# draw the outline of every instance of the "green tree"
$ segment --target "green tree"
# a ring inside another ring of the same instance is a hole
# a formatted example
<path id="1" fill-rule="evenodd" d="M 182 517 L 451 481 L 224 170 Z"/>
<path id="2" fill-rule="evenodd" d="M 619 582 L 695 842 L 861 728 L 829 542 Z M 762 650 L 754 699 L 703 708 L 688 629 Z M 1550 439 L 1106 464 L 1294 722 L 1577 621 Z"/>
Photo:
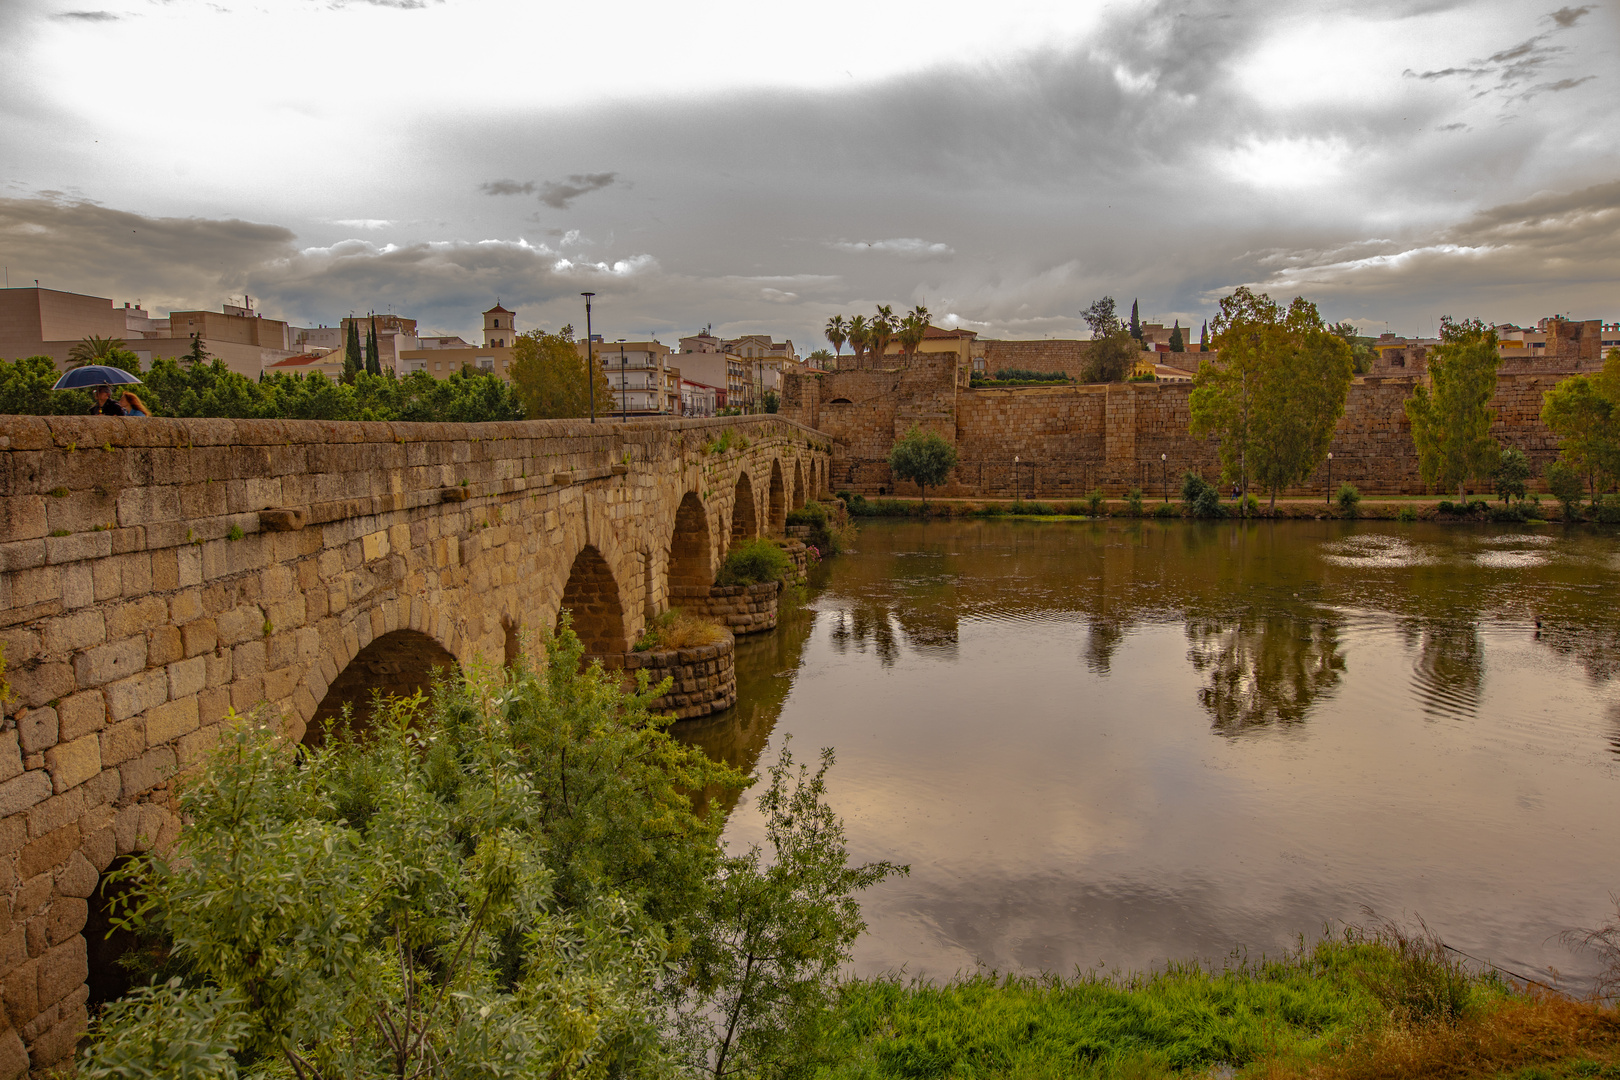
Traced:
<path id="1" fill-rule="evenodd" d="M 846 333 L 848 342 L 852 348 L 857 368 L 870 344 L 870 331 L 867 319 L 861 315 L 855 315 L 849 322 Z"/>
<path id="2" fill-rule="evenodd" d="M 831 317 L 827 322 L 824 331 L 827 341 L 834 345 L 834 359 L 836 360 L 841 353 L 841 347 L 849 338 L 848 331 L 849 327 L 842 314 Z"/>
<path id="3" fill-rule="evenodd" d="M 1495 391 L 1500 360 L 1495 331 L 1476 319 L 1457 321 L 1447 317 L 1442 320 L 1441 344 L 1429 352 L 1427 378 L 1418 384 L 1404 405 L 1419 458 L 1420 474 L 1426 484 L 1456 490 L 1460 499 L 1468 480 L 1493 475 L 1499 447 L 1489 431 L 1495 413 L 1488 407 Z"/>
<path id="4" fill-rule="evenodd" d="M 813 351 L 808 355 L 807 360 L 813 364 L 823 367 L 829 367 L 836 366 L 837 357 L 832 353 L 824 349 L 818 349 Z"/>
<path id="5" fill-rule="evenodd" d="M 194 333 L 191 337 L 191 345 L 187 352 L 179 359 L 189 367 L 205 364 L 210 361 L 211 357 L 204 346 L 200 334 Z"/>
<path id="6" fill-rule="evenodd" d="M 1091 331 L 1091 341 L 1087 349 L 1083 378 L 1089 382 L 1122 382 L 1133 369 L 1139 351 L 1139 344 L 1118 317 L 1114 299 L 1105 295 L 1081 312 Z"/>
<path id="7" fill-rule="evenodd" d="M 1201 328 L 1199 343 L 1199 351 L 1203 352 L 1207 351 L 1208 337 L 1208 321 L 1205 320 Z"/>
<path id="8" fill-rule="evenodd" d="M 918 305 L 899 322 L 896 336 L 905 354 L 908 364 L 914 361 L 917 350 L 925 339 L 929 323 L 930 314 L 924 306 Z"/>
<path id="9" fill-rule="evenodd" d="M 1139 301 L 1134 299 L 1130 316 L 1128 329 L 1131 337 L 1135 339 L 1140 343 L 1143 337 L 1139 315 Z"/>
<path id="10" fill-rule="evenodd" d="M 610 412 L 613 399 L 611 383 L 599 365 L 588 372 L 586 359 L 574 341 L 572 326 L 565 326 L 558 334 L 549 334 L 537 329 L 518 334 L 513 344 L 512 384 L 528 418 L 535 419 L 581 417 L 589 415 L 591 399 L 590 377 L 596 378 L 595 399 L 599 411 Z"/>
<path id="11" fill-rule="evenodd" d="M 1543 475 L 1549 491 L 1562 505 L 1565 521 L 1573 521 L 1579 518 L 1578 506 L 1586 485 L 1581 473 L 1561 460 L 1555 460 L 1546 467 Z"/>
<path id="12" fill-rule="evenodd" d="M 1509 503 L 1514 499 L 1524 499 L 1527 488 L 1526 483 L 1532 473 L 1529 460 L 1522 450 L 1512 447 L 1502 451 L 1495 475 L 1495 490 L 1504 503 Z"/>
<path id="13" fill-rule="evenodd" d="M 52 387 L 60 375 L 52 357 L 37 355 L 11 362 L 0 360 L 0 415 L 80 415 L 88 413 L 94 404 L 91 396 L 83 390 L 52 391 Z"/>
<path id="14" fill-rule="evenodd" d="M 1180 353 L 1186 351 L 1184 339 L 1177 319 L 1173 327 L 1169 342 L 1170 351 Z"/>
<path id="15" fill-rule="evenodd" d="M 372 317 L 365 343 L 365 371 L 375 376 L 379 376 L 383 374 L 380 362 L 380 352 L 375 321 Z"/>
<path id="16" fill-rule="evenodd" d="M 769 414 L 775 414 L 779 412 L 780 406 L 780 396 L 776 390 L 766 390 L 762 397 L 762 405 L 764 413 Z"/>
<path id="17" fill-rule="evenodd" d="M 1348 321 L 1341 321 L 1328 328 L 1342 338 L 1350 348 L 1356 374 L 1367 374 L 1372 370 L 1374 350 L 1371 346 L 1371 339 L 1365 338 L 1359 335 L 1356 327 Z"/>
<path id="18" fill-rule="evenodd" d="M 887 460 L 895 477 L 916 483 L 922 491 L 923 504 L 926 510 L 926 487 L 942 485 L 958 462 L 958 453 L 955 447 L 932 429 L 925 431 L 914 424 L 903 437 L 894 444 Z"/>
<path id="19" fill-rule="evenodd" d="M 120 351 L 126 351 L 126 344 L 122 339 L 90 335 L 75 343 L 69 351 L 67 366 L 69 371 L 86 365 L 103 365 L 110 364 L 113 357 Z"/>
<path id="20" fill-rule="evenodd" d="M 1560 381 L 1553 389 L 1544 393 L 1542 420 L 1559 437 L 1560 457 L 1565 464 L 1583 476 L 1593 496 L 1620 473 L 1620 406 L 1606 391 L 1605 379 L 1577 375 Z M 1618 365 L 1612 354 L 1604 368 Z"/>
<path id="21" fill-rule="evenodd" d="M 344 384 L 352 384 L 356 375 L 364 369 L 361 347 L 356 323 L 350 318 L 345 341 L 345 356 L 341 379 Z"/>
<path id="22" fill-rule="evenodd" d="M 875 363 L 882 363 L 887 350 L 899 327 L 898 321 L 894 315 L 891 305 L 878 305 L 876 312 L 867 324 L 867 343 L 872 352 Z"/>

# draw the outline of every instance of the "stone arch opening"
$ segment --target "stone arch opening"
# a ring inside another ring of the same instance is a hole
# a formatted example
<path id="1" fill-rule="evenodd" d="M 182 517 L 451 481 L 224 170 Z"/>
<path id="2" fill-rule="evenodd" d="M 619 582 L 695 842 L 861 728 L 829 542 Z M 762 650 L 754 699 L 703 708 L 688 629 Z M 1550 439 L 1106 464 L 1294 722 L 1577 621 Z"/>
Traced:
<path id="1" fill-rule="evenodd" d="M 806 477 L 802 462 L 795 458 L 794 467 L 794 483 L 792 499 L 792 509 L 799 509 L 803 507 L 807 499 L 806 490 Z"/>
<path id="2" fill-rule="evenodd" d="M 571 612 L 573 630 L 583 644 L 587 655 L 626 652 L 625 620 L 618 584 L 608 563 L 594 546 L 586 544 L 575 558 L 563 594 L 559 616 L 559 626 L 563 612 Z"/>
<path id="3" fill-rule="evenodd" d="M 769 491 L 768 528 L 771 535 L 780 535 L 784 532 L 787 503 L 783 470 L 779 459 L 773 459 Z"/>
<path id="4" fill-rule="evenodd" d="M 360 650 L 333 682 L 307 725 L 302 745 L 322 746 L 329 726 L 339 723 L 345 705 L 351 708 L 351 731 L 359 733 L 369 730 L 373 721 L 373 692 L 381 692 L 383 696 L 408 697 L 418 692 L 430 692 L 435 671 L 444 672 L 459 671 L 459 665 L 455 657 L 429 635 L 411 629 L 400 629 L 383 634 Z"/>
<path id="5" fill-rule="evenodd" d="M 747 472 L 743 472 L 739 476 L 736 483 L 730 532 L 730 545 L 734 546 L 739 542 L 757 537 L 759 533 L 759 527 L 752 484 Z"/>
<path id="6" fill-rule="evenodd" d="M 712 546 L 707 514 L 696 492 L 687 492 L 678 507 L 670 543 L 668 574 L 668 586 L 672 589 L 676 587 L 706 587 L 713 583 Z"/>
<path id="7" fill-rule="evenodd" d="M 99 1006 L 125 996 L 133 985 L 135 974 L 120 963 L 121 958 L 140 946 L 139 938 L 133 931 L 115 928 L 112 919 L 119 911 L 118 903 L 134 890 L 133 883 L 127 880 L 110 881 L 107 876 L 129 864 L 134 855 L 117 856 L 104 872 L 89 899 L 83 933 L 86 948 L 88 997 L 87 1004 L 93 1014 Z"/>
<path id="8" fill-rule="evenodd" d="M 852 404 L 851 399 L 840 397 L 832 399 L 828 403 L 829 405 L 846 404 Z"/>

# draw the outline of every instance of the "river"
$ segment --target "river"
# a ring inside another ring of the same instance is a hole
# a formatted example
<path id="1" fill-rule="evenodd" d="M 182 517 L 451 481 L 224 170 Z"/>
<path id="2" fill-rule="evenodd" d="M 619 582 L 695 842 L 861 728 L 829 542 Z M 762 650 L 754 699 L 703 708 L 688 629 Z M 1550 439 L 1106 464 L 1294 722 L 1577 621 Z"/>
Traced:
<path id="1" fill-rule="evenodd" d="M 1558 935 L 1613 917 L 1620 867 L 1620 546 L 1609 531 L 1324 521 L 1237 523 L 944 520 L 864 523 L 853 550 L 823 563 L 776 632 L 738 643 L 739 706 L 716 718 L 678 725 L 677 734 L 755 772 L 789 739 L 800 761 L 836 749 L 828 796 L 845 820 L 853 859 L 908 862 L 912 872 L 862 896 L 868 930 L 855 947 L 854 972 L 946 977 L 980 967 L 1004 971 L 1147 970 L 1171 960 L 1271 954 L 1344 923 L 1422 920 L 1451 945 L 1502 967 L 1580 988 L 1594 961 L 1569 950 Z M 761 821 L 746 794 L 728 819 L 728 845 L 762 841 Z"/>

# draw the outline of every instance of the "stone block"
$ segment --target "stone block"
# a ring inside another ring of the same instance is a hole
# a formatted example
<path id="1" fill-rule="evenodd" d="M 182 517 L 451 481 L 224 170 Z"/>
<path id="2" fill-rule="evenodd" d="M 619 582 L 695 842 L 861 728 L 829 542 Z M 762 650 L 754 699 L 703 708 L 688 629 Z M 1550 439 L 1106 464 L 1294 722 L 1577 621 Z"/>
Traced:
<path id="1" fill-rule="evenodd" d="M 18 965 L 5 978 L 0 990 L 11 1026 L 21 1028 L 35 1019 L 40 1012 L 38 996 L 39 959 L 30 959 Z"/>
<path id="2" fill-rule="evenodd" d="M 114 724 L 99 733 L 103 766 L 108 767 L 120 764 L 134 757 L 146 748 L 144 720 L 138 717 Z"/>
<path id="3" fill-rule="evenodd" d="M 59 794 L 88 780 L 99 773 L 102 767 L 98 734 L 88 734 L 68 743 L 57 745 L 46 752 L 46 765 L 52 776 L 56 794 Z"/>
<path id="4" fill-rule="evenodd" d="M 170 592 L 180 587 L 179 576 L 178 553 L 172 549 L 152 551 L 151 556 L 151 590 L 159 592 Z"/>
<path id="5" fill-rule="evenodd" d="M 55 709 L 47 707 L 28 710 L 19 713 L 17 717 L 17 733 L 20 746 L 24 754 L 40 753 L 56 745 L 59 738 L 59 719 Z"/>
<path id="6" fill-rule="evenodd" d="M 64 657 L 76 651 L 105 643 L 106 635 L 104 618 L 100 610 L 90 609 L 46 620 L 40 627 L 42 648 L 49 654 Z"/>
<path id="7" fill-rule="evenodd" d="M 150 750 L 136 759 L 126 762 L 120 766 L 123 791 L 126 796 L 134 796 L 148 790 L 172 776 L 176 767 L 176 755 L 173 749 L 165 746 Z"/>
<path id="8" fill-rule="evenodd" d="M 17 1080 L 28 1071 L 31 1062 L 19 1034 L 13 1028 L 6 1028 L 0 1035 L 0 1078 L 7 1080 Z"/>
<path id="9" fill-rule="evenodd" d="M 52 902 L 48 915 L 45 938 L 48 945 L 54 946 L 79 933 L 84 928 L 88 913 L 88 905 L 85 899 L 69 896 L 61 896 Z"/>
<path id="10" fill-rule="evenodd" d="M 24 766 L 17 730 L 0 732 L 0 783 L 22 774 Z"/>
<path id="11" fill-rule="evenodd" d="M 178 661 L 169 664 L 167 669 L 169 698 L 176 701 L 196 694 L 206 686 L 207 662 L 204 657 L 196 656 L 189 659 Z"/>
<path id="12" fill-rule="evenodd" d="M 84 688 L 99 686 L 124 678 L 143 669 L 146 664 L 146 644 L 144 636 L 114 642 L 89 649 L 75 656 L 73 663 L 73 674 L 79 687 Z"/>
<path id="13" fill-rule="evenodd" d="M 97 873 L 104 872 L 117 855 L 115 828 L 109 824 L 86 837 L 81 849 Z"/>
<path id="14" fill-rule="evenodd" d="M 62 564 L 110 557 L 112 553 L 112 539 L 108 530 L 73 533 L 67 536 L 46 536 L 45 541 L 46 564 Z"/>
<path id="15" fill-rule="evenodd" d="M 186 768 L 200 761 L 212 750 L 225 726 L 221 723 L 214 723 L 181 737 L 177 743 L 177 751 L 178 763 L 181 768 Z"/>
<path id="16" fill-rule="evenodd" d="M 87 691 L 61 699 L 56 710 L 58 718 L 58 738 L 62 741 L 70 741 L 88 733 L 100 730 L 106 723 L 106 705 L 102 691 Z"/>
<path id="17" fill-rule="evenodd" d="M 11 663 L 7 675 L 16 703 L 26 706 L 41 707 L 70 693 L 75 689 L 74 668 L 65 662 L 45 662 L 25 661 Z"/>
<path id="18" fill-rule="evenodd" d="M 217 626 L 213 619 L 203 618 L 181 626 L 183 648 L 186 656 L 195 657 L 214 650 L 218 644 Z"/>
<path id="19" fill-rule="evenodd" d="M 184 656 L 181 630 L 173 626 L 162 626 L 148 632 L 148 665 L 152 667 L 166 666 Z"/>
<path id="20" fill-rule="evenodd" d="M 77 850 L 70 854 L 56 876 L 55 887 L 60 897 L 75 898 L 87 898 L 92 896 L 99 880 L 98 868 L 83 851 Z M 110 851 L 110 831 L 104 828 L 98 831 L 97 836 L 108 835 Z M 109 853 L 107 860 L 110 864 L 112 857 Z"/>
<path id="21" fill-rule="evenodd" d="M 88 972 L 85 941 L 82 936 L 76 936 L 54 947 L 39 958 L 38 1001 L 41 1008 L 55 1004 L 85 982 Z"/>
<path id="22" fill-rule="evenodd" d="M 124 720 L 155 707 L 168 700 L 168 682 L 166 670 L 154 669 L 108 685 L 105 691 L 109 718 L 114 722 Z"/>
<path id="23" fill-rule="evenodd" d="M 198 703 L 195 697 L 173 701 L 145 713 L 147 744 L 155 747 L 195 730 L 198 726 Z"/>
<path id="24" fill-rule="evenodd" d="M 105 623 L 106 638 L 113 641 L 145 634 L 153 629 L 169 624 L 169 608 L 167 602 L 160 596 L 145 596 L 110 607 L 106 612 Z"/>
<path id="25" fill-rule="evenodd" d="M 9 855 L 19 850 L 28 841 L 27 817 L 26 813 L 18 813 L 0 820 L 0 855 Z"/>
<path id="26" fill-rule="evenodd" d="M 17 855 L 17 870 L 20 877 L 28 879 L 55 869 L 66 861 L 78 848 L 81 838 L 77 824 L 73 823 L 53 831 L 27 844 Z"/>
<path id="27" fill-rule="evenodd" d="M 29 771 L 0 784 L 0 816 L 6 816 L 26 810 L 45 800 L 52 794 L 52 784 L 49 775 L 42 771 Z"/>
<path id="28" fill-rule="evenodd" d="M 52 1026 L 34 1039 L 31 1052 L 32 1064 L 37 1071 L 68 1062 L 88 1027 L 88 1010 L 83 1002 L 79 1002 L 58 1019 Z"/>

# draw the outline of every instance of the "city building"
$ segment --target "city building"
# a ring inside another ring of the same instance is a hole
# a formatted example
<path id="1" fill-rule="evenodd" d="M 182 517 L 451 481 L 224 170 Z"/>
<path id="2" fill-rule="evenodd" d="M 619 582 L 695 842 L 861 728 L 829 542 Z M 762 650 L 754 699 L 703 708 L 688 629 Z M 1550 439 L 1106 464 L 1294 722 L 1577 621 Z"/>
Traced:
<path id="1" fill-rule="evenodd" d="M 673 350 L 655 340 L 603 342 L 599 337 L 595 343 L 595 359 L 605 373 L 615 398 L 606 410 L 628 416 L 682 415 L 681 369 L 670 362 Z M 582 341 L 578 346 L 582 358 L 585 354 L 585 345 Z"/>
<path id="2" fill-rule="evenodd" d="M 514 359 L 513 346 L 518 333 L 515 324 L 515 314 L 498 304 L 482 313 L 484 344 L 475 346 L 454 335 L 433 335 L 411 339 L 410 347 L 399 350 L 396 370 L 401 377 L 421 370 L 442 380 L 468 366 L 480 372 L 497 374 L 509 382 Z M 406 320 L 415 334 L 415 320 Z"/>
<path id="3" fill-rule="evenodd" d="M 753 373 L 743 358 L 728 351 L 723 340 L 706 332 L 679 339 L 680 367 L 685 378 L 722 390 L 725 396 L 716 403 L 716 409 L 740 409 L 751 413 L 757 406 L 753 386 Z"/>
<path id="4" fill-rule="evenodd" d="M 725 390 L 682 377 L 680 383 L 681 415 L 695 417 L 707 417 L 716 415 L 718 409 L 724 406 Z"/>
<path id="5" fill-rule="evenodd" d="M 191 351 L 193 335 L 200 339 L 208 354 L 225 362 L 230 369 L 255 380 L 265 366 L 297 354 L 286 322 L 263 318 L 245 296 L 243 305 L 224 305 L 222 311 L 173 311 L 165 318 L 154 318 L 137 303 L 117 308 L 110 299 L 35 287 L 0 290 L 0 357 L 11 359 L 45 354 L 65 368 L 71 349 L 88 336 L 120 339 L 146 368 L 158 357 L 178 358 Z"/>
<path id="6" fill-rule="evenodd" d="M 267 365 L 264 370 L 265 374 L 283 374 L 306 375 L 317 372 L 335 381 L 342 379 L 344 364 L 344 353 L 340 350 L 315 349 Z"/>

